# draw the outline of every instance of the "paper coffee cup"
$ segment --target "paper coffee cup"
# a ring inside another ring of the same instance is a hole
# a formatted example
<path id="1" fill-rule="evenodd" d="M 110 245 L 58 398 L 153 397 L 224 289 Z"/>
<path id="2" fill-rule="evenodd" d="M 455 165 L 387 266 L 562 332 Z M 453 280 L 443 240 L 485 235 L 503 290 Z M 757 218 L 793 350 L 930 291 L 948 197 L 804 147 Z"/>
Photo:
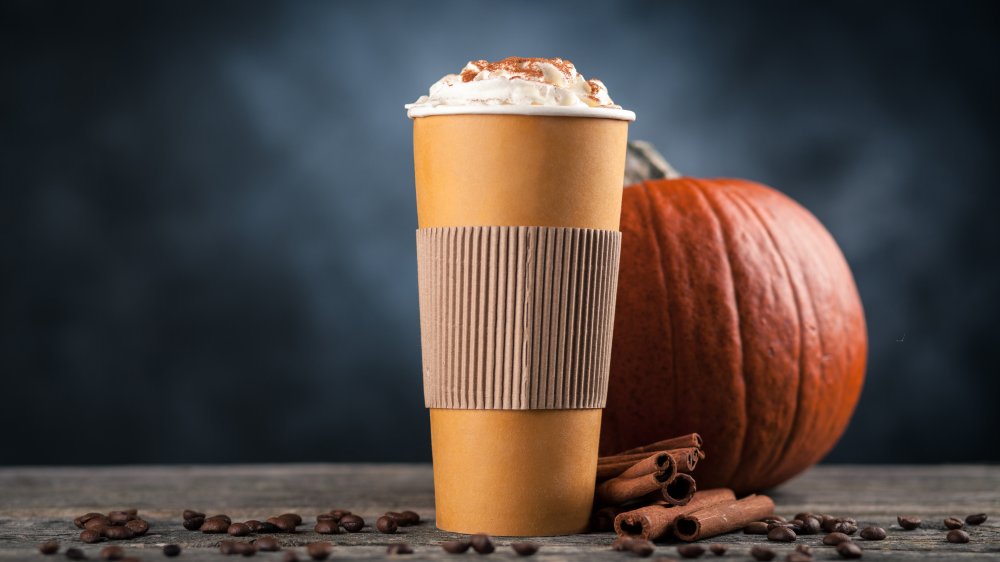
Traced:
<path id="1" fill-rule="evenodd" d="M 595 109 L 550 115 L 522 107 L 523 114 L 471 113 L 425 115 L 414 118 L 414 157 L 419 230 L 417 234 L 425 404 L 430 408 L 437 526 L 446 531 L 515 536 L 571 534 L 586 530 L 593 499 L 601 413 L 606 397 L 620 241 L 619 225 L 628 123 L 623 119 L 590 117 Z"/>

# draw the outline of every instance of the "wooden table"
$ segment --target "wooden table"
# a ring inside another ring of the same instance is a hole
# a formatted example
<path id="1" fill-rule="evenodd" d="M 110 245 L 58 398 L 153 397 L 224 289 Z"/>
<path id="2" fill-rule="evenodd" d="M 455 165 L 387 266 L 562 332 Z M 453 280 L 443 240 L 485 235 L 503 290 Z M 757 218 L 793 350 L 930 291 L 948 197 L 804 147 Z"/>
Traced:
<path id="1" fill-rule="evenodd" d="M 330 540 L 336 544 L 332 559 L 384 558 L 387 544 L 406 541 L 417 553 L 403 559 L 452 559 L 436 543 L 458 536 L 433 527 L 433 495 L 431 471 L 428 465 L 353 465 L 215 466 L 171 466 L 97 468 L 0 468 L 0 560 L 65 560 L 64 556 L 44 557 L 35 549 L 42 540 L 58 539 L 64 547 L 80 546 L 91 560 L 105 544 L 82 545 L 71 519 L 86 512 L 136 507 L 153 525 L 145 537 L 116 543 L 145 560 L 163 560 L 160 545 L 177 542 L 185 549 L 177 561 L 223 560 L 216 547 L 225 536 L 186 531 L 180 526 L 182 509 L 188 508 L 231 515 L 236 521 L 293 511 L 303 515 L 310 532 L 276 536 L 287 546 L 300 546 L 315 540 Z M 865 550 L 864 560 L 1000 560 L 1000 466 L 818 466 L 773 492 L 779 513 L 788 516 L 804 510 L 856 517 L 860 526 L 875 524 L 886 527 L 890 538 L 880 542 L 858 541 Z M 318 536 L 310 530 L 315 514 L 342 507 L 363 515 L 368 523 L 387 510 L 414 509 L 426 520 L 395 535 L 382 535 L 367 527 L 361 533 Z M 609 551 L 610 532 L 537 539 L 544 546 L 534 560 L 598 560 L 629 559 L 631 555 Z M 990 518 L 985 525 L 968 528 L 973 540 L 968 544 L 947 544 L 942 518 L 986 511 Z M 705 541 L 726 544 L 730 550 L 721 560 L 751 560 L 747 552 L 752 544 L 767 543 L 760 537 L 734 533 Z M 800 537 L 798 542 L 813 546 L 816 561 L 840 559 L 831 548 L 821 546 L 821 535 Z M 902 513 L 923 517 L 924 528 L 903 532 L 894 521 Z M 514 559 L 514 554 L 506 545 L 513 541 L 501 538 L 491 560 Z M 654 556 L 678 557 L 673 544 L 660 544 Z M 795 545 L 770 543 L 782 559 Z M 281 560 L 282 553 L 258 553 L 258 559 Z M 478 556 L 470 550 L 465 559 Z"/>

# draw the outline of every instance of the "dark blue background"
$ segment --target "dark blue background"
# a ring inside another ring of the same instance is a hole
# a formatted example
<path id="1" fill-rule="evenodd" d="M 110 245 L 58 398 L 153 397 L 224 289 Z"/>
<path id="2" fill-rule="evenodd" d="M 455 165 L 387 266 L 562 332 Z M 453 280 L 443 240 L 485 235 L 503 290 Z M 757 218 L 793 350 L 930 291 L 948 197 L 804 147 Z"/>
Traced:
<path id="1" fill-rule="evenodd" d="M 615 101 L 639 113 L 630 137 L 653 141 L 674 165 L 689 175 L 746 177 L 778 187 L 810 208 L 837 238 L 854 269 L 867 314 L 870 337 L 869 377 L 855 419 L 829 460 L 856 462 L 998 461 L 1000 376 L 997 155 L 998 18 L 988 3 L 884 3 L 614 2 L 459 2 L 4 3 L 0 19 L 2 52 L 2 271 L 0 279 L 1 464 L 145 462 L 428 460 L 429 433 L 421 396 L 410 125 L 401 106 L 471 58 L 563 56 L 608 85 Z"/>

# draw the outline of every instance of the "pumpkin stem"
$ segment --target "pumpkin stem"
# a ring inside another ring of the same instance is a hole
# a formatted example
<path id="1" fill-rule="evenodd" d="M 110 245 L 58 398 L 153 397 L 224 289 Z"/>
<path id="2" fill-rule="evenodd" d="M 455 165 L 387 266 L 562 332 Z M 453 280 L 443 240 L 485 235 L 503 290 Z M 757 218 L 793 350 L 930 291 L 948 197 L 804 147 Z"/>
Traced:
<path id="1" fill-rule="evenodd" d="M 648 141 L 629 141 L 627 147 L 625 168 L 624 185 L 626 186 L 653 179 L 675 179 L 683 176 L 676 171 Z"/>

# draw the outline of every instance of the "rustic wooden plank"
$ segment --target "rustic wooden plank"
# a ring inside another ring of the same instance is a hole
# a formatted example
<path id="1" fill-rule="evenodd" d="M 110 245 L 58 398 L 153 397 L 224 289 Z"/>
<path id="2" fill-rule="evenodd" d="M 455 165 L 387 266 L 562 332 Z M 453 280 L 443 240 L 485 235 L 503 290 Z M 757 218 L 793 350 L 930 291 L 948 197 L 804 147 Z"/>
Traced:
<path id="1" fill-rule="evenodd" d="M 428 521 L 416 527 L 403 528 L 397 535 L 381 535 L 368 528 L 361 533 L 321 537 L 311 532 L 277 536 L 286 546 L 300 546 L 315 540 L 330 540 L 337 544 L 333 558 L 371 559 L 384 557 L 387 544 L 404 541 L 415 547 L 414 560 L 450 559 L 436 544 L 458 536 L 433 528 L 433 499 L 431 471 L 428 465 L 284 465 L 276 466 L 198 466 L 78 468 L 0 468 L 0 560 L 42 560 L 35 548 L 43 540 L 58 539 L 66 546 L 80 546 L 94 559 L 102 545 L 81 545 L 70 519 L 85 512 L 135 507 L 153 524 L 148 536 L 119 544 L 147 560 L 160 559 L 159 546 L 174 542 L 186 549 L 179 560 L 202 561 L 221 559 L 216 547 L 223 537 L 186 531 L 180 527 L 180 513 L 185 507 L 230 514 L 234 519 L 262 518 L 291 510 L 311 521 L 316 514 L 339 506 L 363 515 L 370 524 L 383 511 L 413 509 Z M 818 466 L 772 493 L 781 514 L 809 511 L 856 516 L 860 525 L 877 524 L 889 530 L 889 540 L 878 542 L 859 541 L 865 549 L 865 560 L 1000 560 L 1000 466 Z M 627 556 L 607 550 L 613 534 L 598 533 L 537 539 L 543 546 L 537 560 L 602 560 Z M 992 516 L 986 525 L 969 529 L 973 541 L 962 546 L 946 543 L 942 518 L 984 511 Z M 706 541 L 729 545 L 726 559 L 747 559 L 750 546 L 767 541 L 736 533 Z M 915 514 L 925 519 L 925 528 L 904 532 L 894 522 L 897 513 Z M 816 560 L 839 559 L 832 549 L 820 546 L 820 536 L 800 537 L 799 542 L 815 547 Z M 515 557 L 506 546 L 514 539 L 497 539 L 499 559 Z M 662 543 L 655 554 L 677 557 L 674 545 Z M 261 559 L 279 560 L 280 553 L 259 553 Z M 771 545 L 783 555 L 795 545 Z"/>

